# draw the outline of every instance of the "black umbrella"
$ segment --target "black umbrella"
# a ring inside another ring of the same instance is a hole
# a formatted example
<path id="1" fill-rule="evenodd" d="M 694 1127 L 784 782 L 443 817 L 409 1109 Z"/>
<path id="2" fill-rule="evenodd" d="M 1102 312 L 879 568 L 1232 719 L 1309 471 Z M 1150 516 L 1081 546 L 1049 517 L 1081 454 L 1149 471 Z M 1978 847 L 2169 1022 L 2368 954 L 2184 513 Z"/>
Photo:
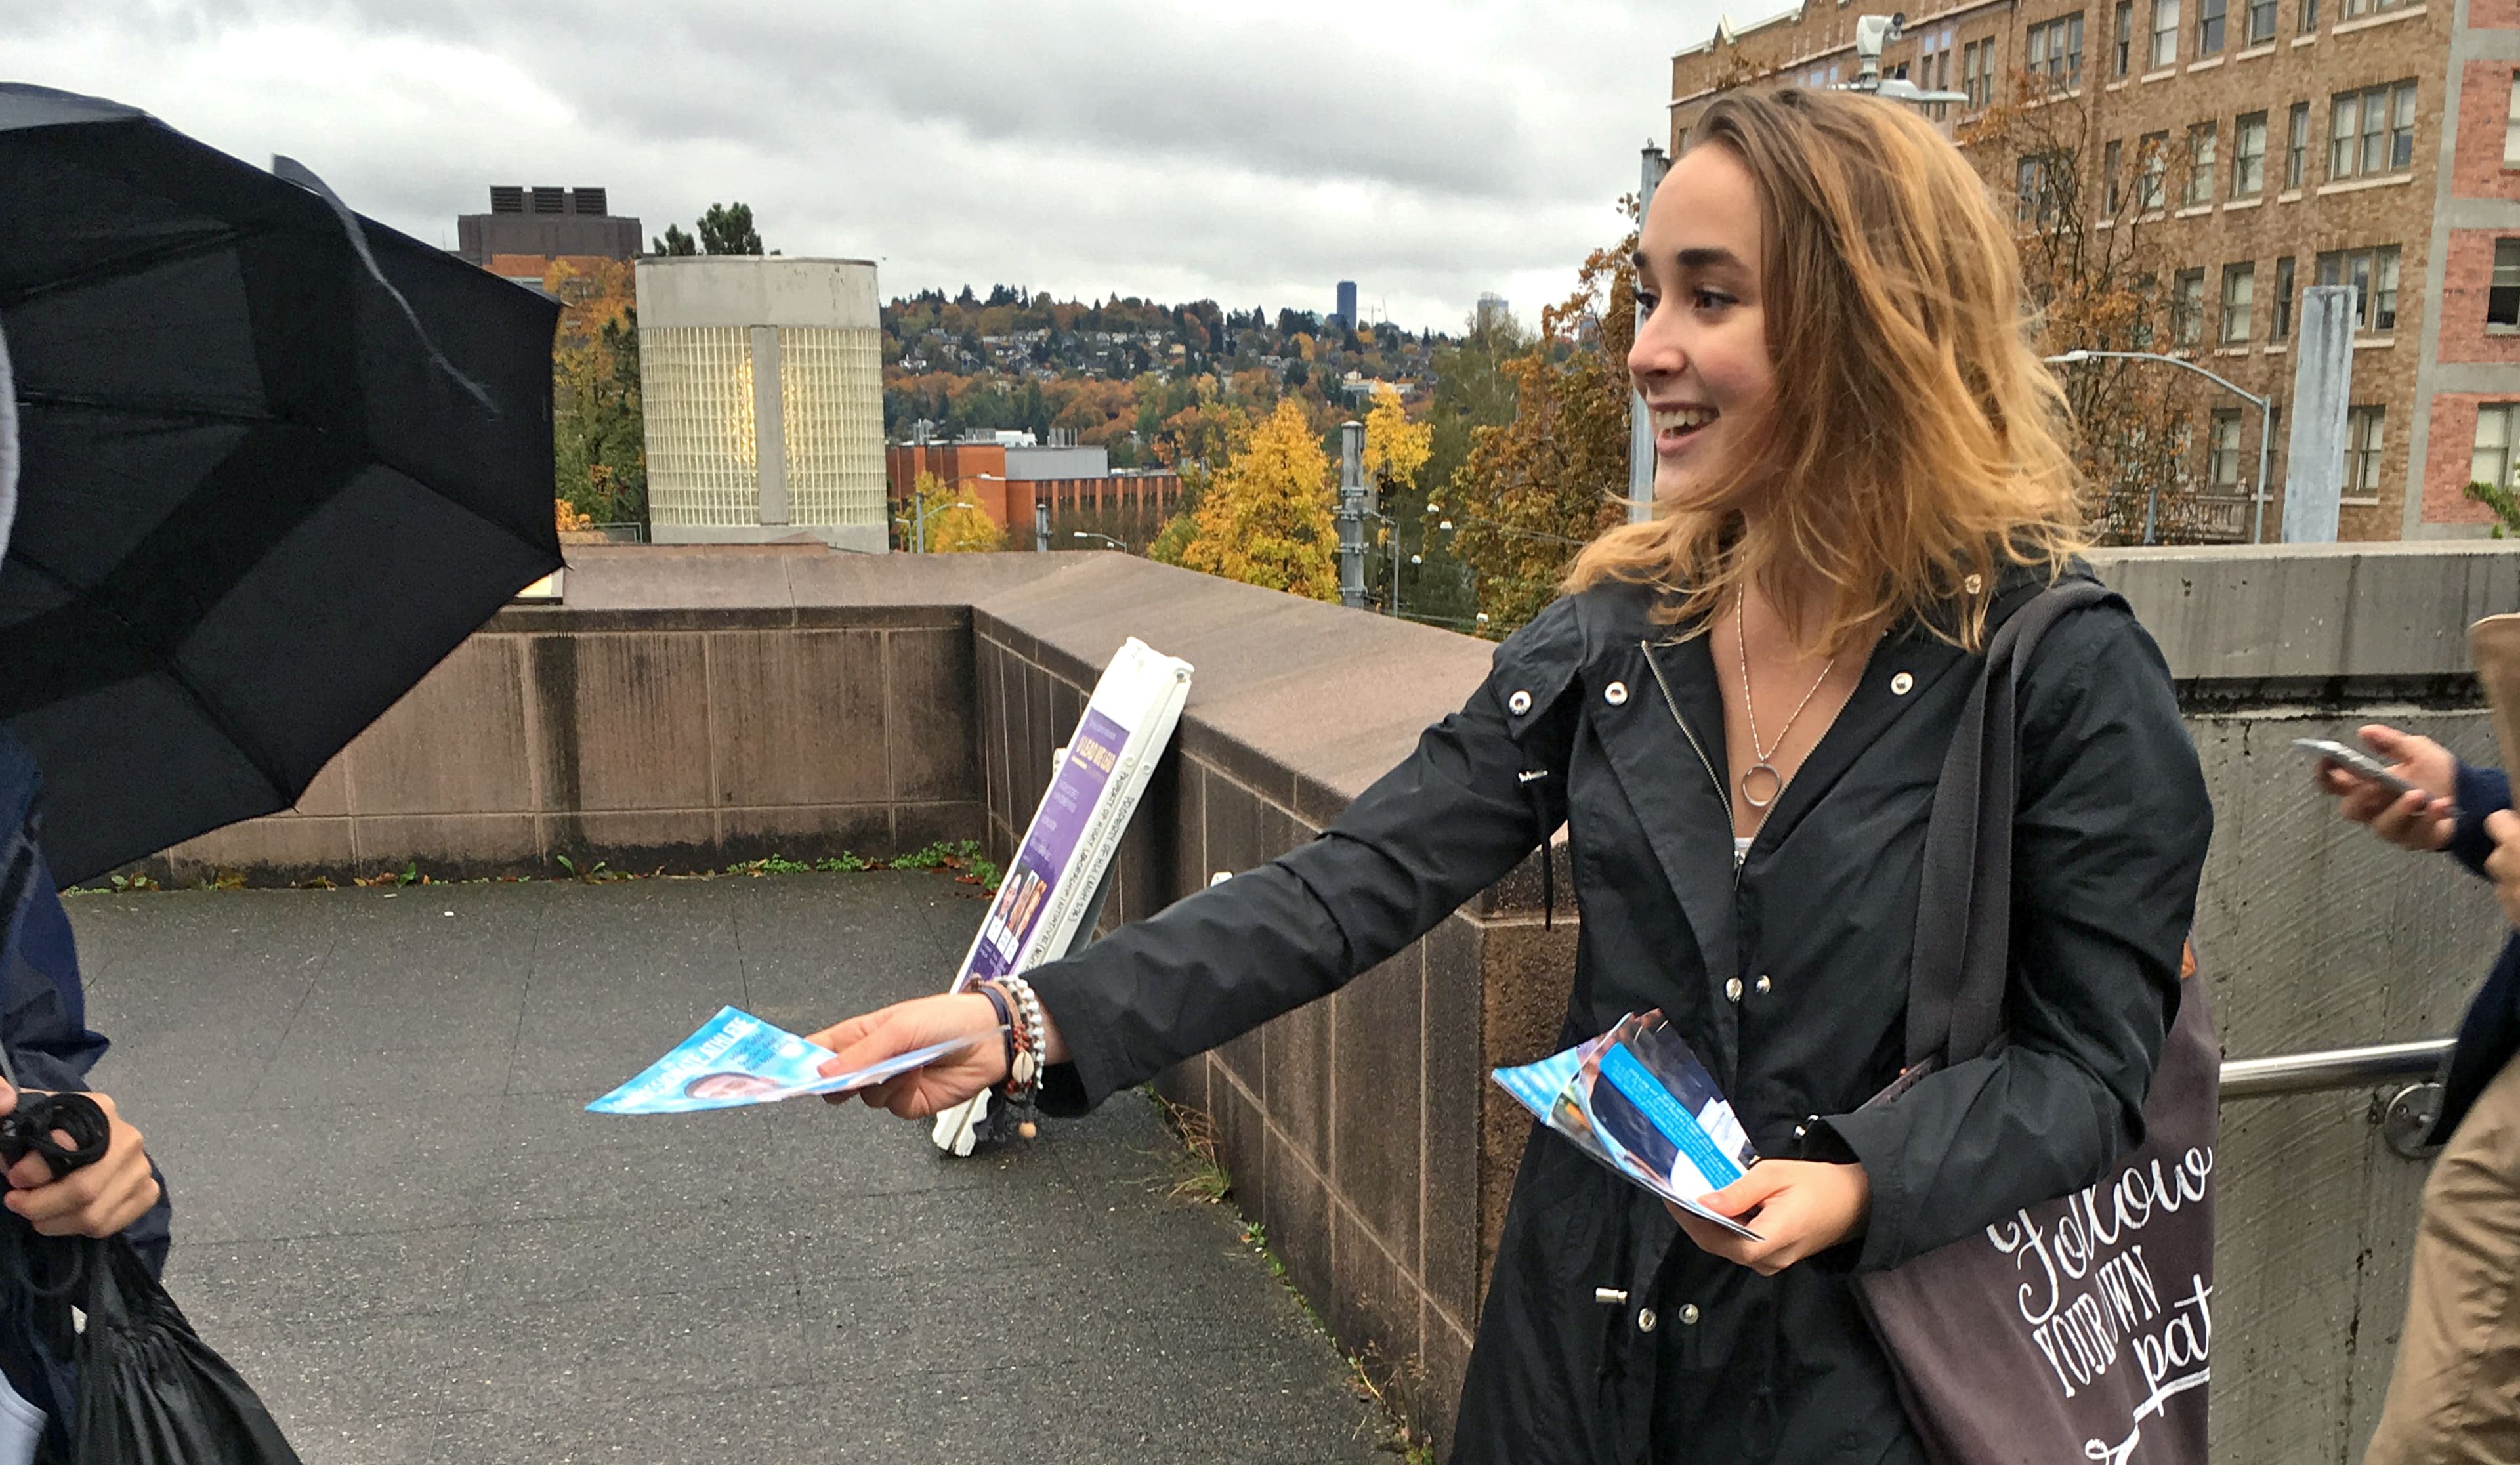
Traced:
<path id="1" fill-rule="evenodd" d="M 302 169 L 287 181 L 187 138 L 134 109 L 48 89 L 0 83 L 0 334 L 14 362 L 22 461 L 17 523 L 0 569 L 0 719 L 31 749 L 46 777 L 47 851 L 59 879 L 72 883 L 227 823 L 290 806 L 328 760 L 523 585 L 561 566 L 553 511 L 550 353 L 557 304 L 347 210 Z"/>

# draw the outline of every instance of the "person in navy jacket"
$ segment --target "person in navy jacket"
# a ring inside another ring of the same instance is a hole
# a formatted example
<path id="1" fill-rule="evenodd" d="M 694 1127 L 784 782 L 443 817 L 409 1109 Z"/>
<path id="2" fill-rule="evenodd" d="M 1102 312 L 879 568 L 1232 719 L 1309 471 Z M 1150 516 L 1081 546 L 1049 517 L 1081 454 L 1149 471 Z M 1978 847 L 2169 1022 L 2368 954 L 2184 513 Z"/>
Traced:
<path id="1" fill-rule="evenodd" d="M 2426 1183 L 2411 1269 L 2408 1314 L 2382 1413 L 2364 1465 L 2520 1460 L 2520 1333 L 2508 1321 L 2520 1271 L 2520 930 L 2514 930 L 2467 1009 L 2443 1079 L 2444 1094 L 2430 1141 L 2444 1147 Z M 2343 814 L 2402 848 L 2446 851 L 2494 884 L 2507 920 L 2520 929 L 2520 824 L 2505 772 L 2466 765 L 2438 743 L 2380 724 L 2359 729 L 2362 742 L 2417 791 L 2396 796 L 2327 763 L 2317 775 Z"/>

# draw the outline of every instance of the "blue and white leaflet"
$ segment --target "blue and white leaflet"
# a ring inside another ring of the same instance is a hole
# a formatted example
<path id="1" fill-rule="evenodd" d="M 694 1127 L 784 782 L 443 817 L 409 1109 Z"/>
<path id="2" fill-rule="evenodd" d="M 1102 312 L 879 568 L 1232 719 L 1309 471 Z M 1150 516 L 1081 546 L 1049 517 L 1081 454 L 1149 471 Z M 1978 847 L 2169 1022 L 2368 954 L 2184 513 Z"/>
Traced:
<path id="1" fill-rule="evenodd" d="M 1752 1229 L 1704 1206 L 1704 1197 L 1737 1179 L 1758 1158 L 1739 1120 L 1694 1053 L 1656 1011 L 1627 1017 L 1599 1036 L 1530 1065 L 1493 1071 L 1492 1076 L 1510 1096 L 1598 1163 L 1688 1212 L 1752 1239 L 1760 1239 Z"/>
<path id="2" fill-rule="evenodd" d="M 830 1095 L 856 1091 L 914 1071 L 983 1039 L 965 1038 L 932 1045 L 899 1055 L 872 1067 L 827 1077 L 818 1069 L 835 1055 L 829 1049 L 728 1005 L 642 1074 L 587 1106 L 589 1112 L 610 1114 L 666 1114 L 727 1108 L 779 1101 L 805 1095 Z"/>

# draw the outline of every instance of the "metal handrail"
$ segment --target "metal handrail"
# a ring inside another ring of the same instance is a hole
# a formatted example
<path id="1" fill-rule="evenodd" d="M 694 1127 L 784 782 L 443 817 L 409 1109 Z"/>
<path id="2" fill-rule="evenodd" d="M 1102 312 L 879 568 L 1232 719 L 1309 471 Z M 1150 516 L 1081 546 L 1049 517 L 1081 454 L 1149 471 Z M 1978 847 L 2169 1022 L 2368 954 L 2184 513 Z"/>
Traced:
<path id="1" fill-rule="evenodd" d="M 2434 1076 L 2452 1046 L 2452 1039 L 2434 1039 L 2240 1060 L 2227 1060 L 2221 1067 L 2221 1094 L 2224 1099 L 2252 1098 L 2357 1087 L 2397 1078 L 2428 1078 Z"/>

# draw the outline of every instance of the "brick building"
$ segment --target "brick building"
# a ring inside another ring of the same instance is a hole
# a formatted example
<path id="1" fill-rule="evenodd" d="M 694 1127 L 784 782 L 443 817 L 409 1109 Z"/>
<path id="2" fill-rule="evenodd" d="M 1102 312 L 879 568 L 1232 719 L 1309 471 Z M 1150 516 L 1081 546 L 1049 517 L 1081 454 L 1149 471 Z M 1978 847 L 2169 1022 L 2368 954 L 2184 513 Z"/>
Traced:
<path id="1" fill-rule="evenodd" d="M 2320 283 L 2360 287 L 2342 538 L 2368 540 L 2480 535 L 2493 517 L 2462 493 L 2472 476 L 2511 484 L 2520 466 L 2520 0 L 1967 0 L 1916 13 L 1882 56 L 1883 73 L 1971 95 L 1943 109 L 1947 126 L 2004 93 L 2020 70 L 2031 69 L 2092 115 L 2084 175 L 2105 189 L 2121 164 L 2127 189 L 2145 187 L 2134 162 L 2147 142 L 2183 160 L 2186 186 L 2164 191 L 2160 239 L 2174 260 L 2169 332 L 2154 349 L 2185 356 L 2276 404 L 2274 485 L 2285 481 L 2283 405 L 2291 393 L 2290 339 L 2301 289 Z M 1712 39 L 1674 57 L 1671 117 L 1674 148 L 1725 79 L 1827 85 L 1854 76 L 1856 3 L 1817 1 L 1744 27 L 1721 22 Z M 2245 494 L 2255 474 L 2256 411 L 2182 372 L 2198 391 L 2196 481 L 2204 493 Z M 2280 498 L 2268 509 L 2269 534 L 2280 521 Z"/>
<path id="2" fill-rule="evenodd" d="M 1183 484 L 1177 472 L 1110 470 L 1104 448 L 1062 446 L 1011 446 L 993 441 L 895 443 L 887 447 L 887 481 L 895 505 L 908 501 L 920 474 L 931 474 L 1001 526 L 1028 528 L 1035 523 L 1036 503 L 1049 503 L 1057 526 L 1122 521 L 1110 527 L 1142 527 L 1142 533 L 1117 537 L 1148 537 L 1180 509 Z"/>
<path id="3" fill-rule="evenodd" d="M 491 186 L 489 213 L 458 215 L 458 255 L 505 278 L 539 285 L 556 259 L 632 261 L 642 251 L 641 223 L 637 217 L 609 215 L 607 190 L 597 187 Z"/>

